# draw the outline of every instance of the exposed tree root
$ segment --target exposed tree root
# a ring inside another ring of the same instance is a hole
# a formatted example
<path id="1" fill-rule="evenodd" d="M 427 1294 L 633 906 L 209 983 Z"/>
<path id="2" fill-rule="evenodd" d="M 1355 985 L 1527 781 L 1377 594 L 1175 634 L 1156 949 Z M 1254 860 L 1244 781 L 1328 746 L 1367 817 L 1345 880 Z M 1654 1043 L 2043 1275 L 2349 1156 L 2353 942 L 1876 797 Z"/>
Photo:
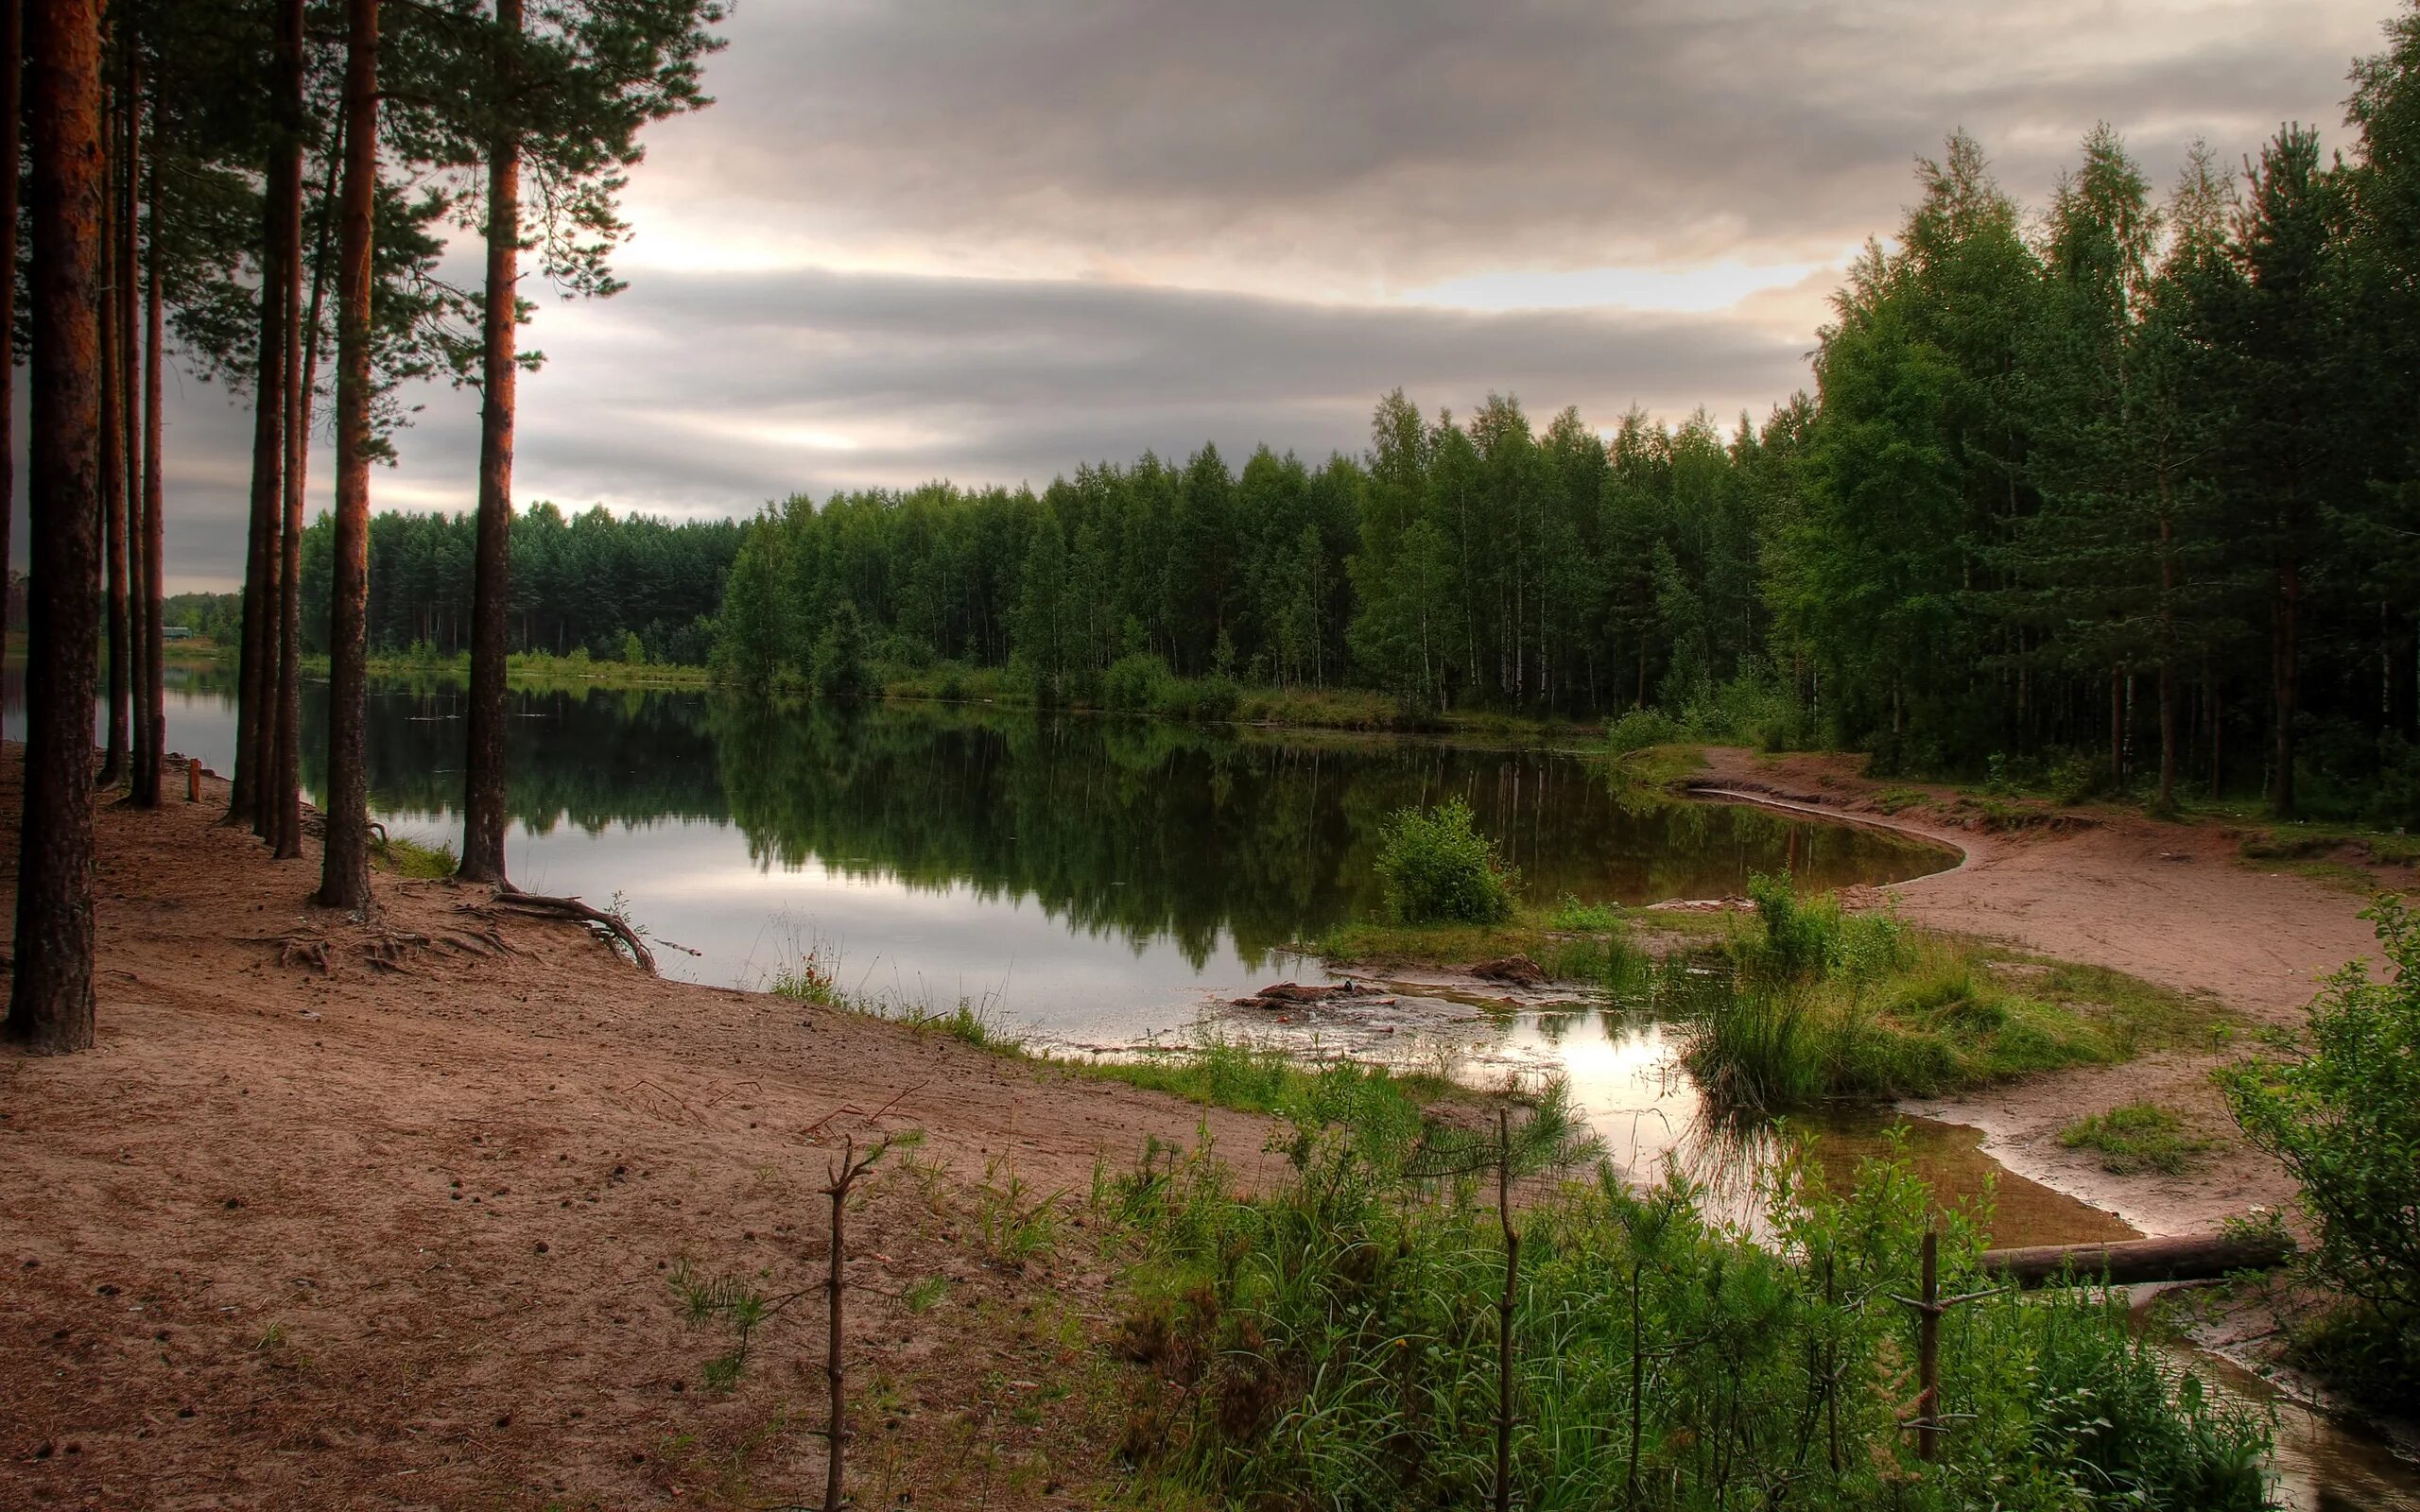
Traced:
<path id="1" fill-rule="evenodd" d="M 627 949 L 634 962 L 652 975 L 660 974 L 652 953 L 635 930 L 617 915 L 596 909 L 575 897 L 560 897 L 527 893 L 507 885 L 498 888 L 492 904 L 533 915 L 573 919 Z"/>

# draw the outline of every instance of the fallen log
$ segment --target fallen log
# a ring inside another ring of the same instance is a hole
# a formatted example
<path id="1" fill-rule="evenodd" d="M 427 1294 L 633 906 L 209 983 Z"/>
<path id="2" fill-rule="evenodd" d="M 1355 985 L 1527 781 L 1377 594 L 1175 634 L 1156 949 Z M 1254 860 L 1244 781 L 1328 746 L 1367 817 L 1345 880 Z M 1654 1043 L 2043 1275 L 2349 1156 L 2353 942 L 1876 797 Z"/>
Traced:
<path id="1" fill-rule="evenodd" d="M 2040 1286 L 2069 1275 L 2082 1281 L 2106 1281 L 2117 1284 L 2216 1279 L 2237 1271 L 2271 1269 L 2291 1262 L 2297 1250 L 2291 1238 L 2281 1234 L 2220 1234 L 2155 1238 L 2069 1246 L 2036 1246 L 1987 1250 L 1979 1258 L 1982 1270 L 2022 1286 Z"/>
<path id="2" fill-rule="evenodd" d="M 620 916 L 592 907 L 577 898 L 531 894 L 508 885 L 497 889 L 492 904 L 531 914 L 574 919 L 618 940 L 631 954 L 634 962 L 652 975 L 660 974 L 652 954 L 638 934 Z"/>

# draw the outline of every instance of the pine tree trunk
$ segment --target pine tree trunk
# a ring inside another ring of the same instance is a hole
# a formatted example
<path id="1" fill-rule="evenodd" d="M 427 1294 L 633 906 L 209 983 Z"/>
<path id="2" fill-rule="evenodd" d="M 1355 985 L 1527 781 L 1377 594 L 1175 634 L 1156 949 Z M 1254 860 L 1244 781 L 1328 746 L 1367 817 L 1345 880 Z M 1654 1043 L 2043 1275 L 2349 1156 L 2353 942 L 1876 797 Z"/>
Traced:
<path id="1" fill-rule="evenodd" d="M 301 301 L 302 194 L 304 0 L 286 0 L 281 8 L 278 59 L 289 135 L 275 163 L 270 193 L 278 213 L 284 263 L 284 455 L 281 480 L 282 519 L 275 640 L 278 651 L 272 704 L 273 730 L 263 800 L 269 811 L 273 855 L 284 860 L 301 856 L 300 741 L 301 737 L 300 681 L 301 638 L 300 568 L 312 391 L 316 379 L 304 355 Z M 317 271 L 310 321 L 315 358 L 319 314 Z M 322 218 L 321 255 L 314 265 L 323 264 L 326 218 Z"/>
<path id="2" fill-rule="evenodd" d="M 31 561 L 26 740 L 14 959 L 9 1005 L 0 1037 L 41 1054 L 89 1049 L 94 1040 L 94 844 L 91 762 L 100 541 L 98 267 L 104 180 L 100 121 L 99 25 L 96 0 L 28 0 L 28 113 L 33 127 L 29 500 Z"/>
<path id="3" fill-rule="evenodd" d="M 115 187 L 116 129 L 112 112 L 105 107 L 103 121 L 103 200 L 99 335 L 100 408 L 100 508 L 105 547 L 104 586 L 108 654 L 105 758 L 97 784 L 106 790 L 123 781 L 129 768 L 130 653 L 125 460 L 120 361 L 122 336 L 117 288 L 128 272 L 119 266 Z"/>
<path id="4" fill-rule="evenodd" d="M 162 422 L 163 398 L 162 358 L 164 294 L 160 218 L 162 215 L 161 168 L 156 144 L 148 170 L 152 232 L 147 257 L 142 385 L 143 422 L 142 474 L 143 555 L 145 562 L 145 686 L 143 691 L 144 759 L 138 768 L 135 795 L 142 806 L 158 808 L 162 796 L 166 733 L 164 692 L 164 537 Z"/>
<path id="5" fill-rule="evenodd" d="M 277 676 L 278 644 L 276 626 L 283 445 L 281 385 L 285 305 L 283 270 L 276 266 L 280 209 L 274 193 L 265 198 L 262 236 L 264 268 L 259 322 L 254 422 L 234 767 L 227 823 L 251 823 L 258 833 L 270 781 L 267 756 L 274 717 L 270 706 Z M 277 172 L 274 158 L 268 172 Z"/>
<path id="6" fill-rule="evenodd" d="M 22 159 L 22 83 L 24 72 L 24 0 L 0 0 L 0 161 L 11 170 L 0 173 L 0 289 L 14 290 L 17 276 L 20 176 L 15 167 Z M 0 299 L 0 353 L 9 357 L 0 361 L 0 651 L 5 651 L 8 641 L 12 517 L 14 512 L 15 299 Z"/>
<path id="7" fill-rule="evenodd" d="M 364 750 L 371 397 L 369 338 L 372 290 L 372 211 L 377 167 L 378 0 L 348 0 L 349 41 L 344 109 L 347 133 L 339 244 L 337 404 L 334 561 L 331 598 L 327 829 L 319 902 L 331 907 L 364 910 L 371 905 L 368 799 Z"/>
<path id="8" fill-rule="evenodd" d="M 466 759 L 464 839 L 458 874 L 470 881 L 506 882 L 507 774 L 506 765 L 507 672 L 506 625 L 510 595 L 512 450 L 516 395 L 515 335 L 517 308 L 518 195 L 521 151 L 517 125 L 500 125 L 490 153 L 482 419 Z M 496 20 L 504 44 L 496 63 L 498 97 L 510 99 L 512 92 L 510 48 L 518 42 L 523 23 L 523 0 L 497 0 Z"/>
<path id="9" fill-rule="evenodd" d="M 131 10 L 119 16 L 122 66 L 116 144 L 119 157 L 114 233 L 119 274 L 112 286 L 118 407 L 121 422 L 128 562 L 128 639 L 129 735 L 128 802 L 139 803 L 147 730 L 141 705 L 146 680 L 147 592 L 140 467 L 139 358 L 136 333 L 139 306 L 136 296 L 141 268 L 136 223 L 136 184 L 140 163 L 138 126 L 140 92 Z"/>

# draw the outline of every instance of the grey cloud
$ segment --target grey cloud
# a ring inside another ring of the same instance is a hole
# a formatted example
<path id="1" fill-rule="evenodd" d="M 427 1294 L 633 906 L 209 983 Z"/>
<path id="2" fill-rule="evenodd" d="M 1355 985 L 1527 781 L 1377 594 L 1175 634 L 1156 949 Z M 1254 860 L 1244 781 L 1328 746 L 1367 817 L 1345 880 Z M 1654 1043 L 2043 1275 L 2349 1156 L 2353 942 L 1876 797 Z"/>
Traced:
<path id="1" fill-rule="evenodd" d="M 2038 196 L 2096 118 L 2128 129 L 2156 168 L 2199 131 L 2232 152 L 2287 114 L 2335 122 L 2350 54 L 2374 47 L 2383 0 L 2214 6 L 2158 24 L 2145 6 L 1737 0 L 1729 5 L 1283 3 L 1278 0 L 1050 0 L 1004 8 L 973 0 L 743 6 L 709 78 L 722 104 L 663 133 L 650 199 L 719 220 L 764 214 L 836 238 L 980 252 L 985 241 L 1104 258 L 1267 257 L 1409 285 L 1483 266 L 1684 259 L 1749 247 L 1830 249 L 1889 226 L 1908 193 L 1907 164 L 1962 123 L 1996 146 L 2011 187 Z"/>
<path id="2" fill-rule="evenodd" d="M 1653 317 L 1598 312 L 1480 313 L 1315 303 L 1105 284 L 788 273 L 654 277 L 613 302 L 542 314 L 538 335 L 551 361 L 523 384 L 515 476 L 519 497 L 683 515 L 746 513 L 771 497 L 948 476 L 966 484 L 1043 482 L 1087 460 L 1128 460 L 1147 448 L 1180 456 L 1209 440 L 1238 461 L 1261 441 L 1314 458 L 1360 448 L 1376 396 L 1399 385 L 1424 405 L 1467 408 L 1492 389 L 1517 392 L 1541 421 L 1567 403 L 1607 426 L 1634 403 L 1668 415 L 1706 403 L 1724 414 L 1765 405 L 1805 380 L 1802 346 L 1718 317 Z M 216 390 L 189 388 L 171 411 L 170 545 L 182 576 L 222 583 L 240 574 L 248 432 Z M 441 390 L 402 441 L 403 467 L 372 474 L 373 505 L 468 508 L 473 501 L 476 418 L 468 397 Z M 852 452 L 785 444 L 784 429 L 872 439 Z"/>

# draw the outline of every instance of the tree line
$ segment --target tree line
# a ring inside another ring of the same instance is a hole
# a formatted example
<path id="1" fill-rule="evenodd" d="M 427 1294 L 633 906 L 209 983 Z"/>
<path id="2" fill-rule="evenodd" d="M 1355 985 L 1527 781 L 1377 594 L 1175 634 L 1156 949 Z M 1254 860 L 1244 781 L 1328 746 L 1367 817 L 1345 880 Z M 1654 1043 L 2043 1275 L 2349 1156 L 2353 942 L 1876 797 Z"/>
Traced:
<path id="1" fill-rule="evenodd" d="M 512 593 L 510 471 L 516 377 L 538 362 L 516 339 L 534 309 L 525 277 L 574 299 L 616 293 L 611 257 L 627 231 L 616 207 L 648 123 L 707 105 L 699 72 L 725 8 L 714 0 L 12 0 L 0 7 L 0 161 L 24 170 L 0 173 L 0 288 L 20 288 L 30 331 L 18 341 L 15 301 L 0 299 L 0 340 L 27 353 L 30 404 L 27 731 L 14 971 L 5 1037 L 41 1050 L 75 1050 L 92 1043 L 93 750 L 99 644 L 109 645 L 102 789 L 123 782 L 135 807 L 158 805 L 164 733 L 162 375 L 165 360 L 249 394 L 254 418 L 231 823 L 248 824 L 285 859 L 302 854 L 300 661 L 317 647 L 329 658 L 324 846 L 317 902 L 357 911 L 372 906 L 363 710 L 372 630 L 370 473 L 409 415 L 406 387 L 434 379 L 479 389 L 482 433 L 467 607 L 447 624 L 471 648 L 462 873 L 503 885 L 505 659 L 511 635 L 569 634 L 559 605 Z M 311 441 L 329 426 L 336 508 L 319 527 L 302 520 Z M 439 259 L 450 229 L 477 234 L 488 255 L 476 287 L 447 283 Z M 306 638 L 304 590 L 315 576 L 325 592 Z M 7 437 L 13 375 L 0 372 L 0 438 Z M 31 254 L 17 266 L 20 183 Z"/>
<path id="2" fill-rule="evenodd" d="M 1040 491 L 928 487 L 786 500 L 750 524 L 718 615 L 717 662 L 736 680 L 850 691 L 872 664 L 1013 667 L 1043 699 L 1097 700 L 1119 662 L 1142 657 L 1178 676 L 1383 689 L 1422 709 L 1478 705 L 1579 716 L 1653 709 L 1778 741 L 1867 748 L 1902 769 L 2066 766 L 2103 784 L 2142 784 L 2167 809 L 2187 786 L 2263 792 L 2280 816 L 2321 805 L 2399 824 L 2420 818 L 2420 5 L 2389 22 L 2387 49 L 2354 65 L 2347 153 L 2324 161 L 2315 130 L 2290 124 L 2234 167 L 2197 146 L 2173 187 L 2157 194 L 2111 128 L 2096 126 L 2047 205 L 2031 215 L 1996 182 L 1980 146 L 1962 131 L 1919 169 L 1919 196 L 1892 238 L 1867 245 L 1819 335 L 1814 387 L 1727 435 L 1703 412 L 1673 427 L 1633 412 L 1605 434 L 1566 409 L 1539 428 L 1511 397 L 1428 417 L 1397 391 L 1377 404 L 1366 451 L 1316 465 L 1261 449 L 1237 472 L 1217 452 L 1082 467 Z"/>

